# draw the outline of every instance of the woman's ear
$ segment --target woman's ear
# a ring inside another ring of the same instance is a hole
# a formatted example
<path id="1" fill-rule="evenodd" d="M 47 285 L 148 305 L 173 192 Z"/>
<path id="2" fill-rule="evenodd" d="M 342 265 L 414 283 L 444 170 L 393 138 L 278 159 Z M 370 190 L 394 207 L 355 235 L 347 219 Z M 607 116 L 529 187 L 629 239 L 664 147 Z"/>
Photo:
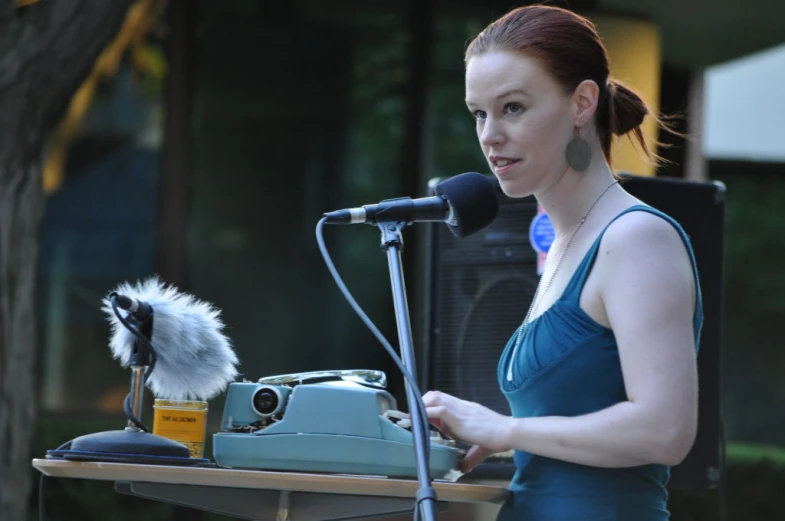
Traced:
<path id="1" fill-rule="evenodd" d="M 592 80 L 583 80 L 576 88 L 573 95 L 573 101 L 576 109 L 575 116 L 575 126 L 579 126 L 577 122 L 586 122 L 594 115 L 597 109 L 600 94 L 598 84 Z"/>

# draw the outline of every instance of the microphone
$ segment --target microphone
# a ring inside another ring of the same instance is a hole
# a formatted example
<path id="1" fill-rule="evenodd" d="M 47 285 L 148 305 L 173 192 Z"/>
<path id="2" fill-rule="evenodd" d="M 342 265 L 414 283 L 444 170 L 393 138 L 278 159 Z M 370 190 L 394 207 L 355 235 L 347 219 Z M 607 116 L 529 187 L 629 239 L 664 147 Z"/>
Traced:
<path id="1" fill-rule="evenodd" d="M 491 224 L 497 216 L 499 204 L 495 186 L 486 176 L 474 172 L 470 172 L 451 177 L 437 184 L 435 188 L 435 196 L 414 199 L 406 197 L 383 200 L 379 203 L 325 213 L 323 216 L 326 224 L 377 224 L 381 222 L 445 222 L 453 234 L 460 238 L 470 235 Z"/>
<path id="2" fill-rule="evenodd" d="M 151 432 L 141 421 L 144 392 L 143 385 L 149 387 L 157 398 L 173 401 L 207 401 L 223 391 L 236 376 L 238 360 L 227 337 L 222 334 L 223 325 L 219 311 L 210 304 L 178 291 L 173 287 L 166 287 L 154 276 L 145 281 L 134 284 L 123 283 L 102 300 L 102 310 L 108 313 L 112 331 L 110 346 L 113 357 L 132 370 L 131 391 L 125 399 L 124 408 L 129 423 L 125 429 L 100 432 L 80 436 L 47 453 L 47 457 L 81 461 L 105 461 L 129 463 L 187 465 L 203 465 L 210 460 L 192 456 L 189 447 L 184 443 Z M 128 312 L 124 318 L 121 309 Z"/>
<path id="3" fill-rule="evenodd" d="M 145 321 L 153 314 L 152 307 L 147 303 L 114 292 L 110 294 L 110 299 L 112 295 L 116 296 L 116 301 L 119 308 L 130 312 L 130 313 L 137 321 Z"/>
<path id="4" fill-rule="evenodd" d="M 156 397 L 167 400 L 209 400 L 224 391 L 226 386 L 238 376 L 236 366 L 239 362 L 229 340 L 222 332 L 224 325 L 220 317 L 220 311 L 208 303 L 181 292 L 171 286 L 167 287 L 155 276 L 137 284 L 122 283 L 103 300 L 103 310 L 108 313 L 112 331 L 110 348 L 114 358 L 119 360 L 123 367 L 129 367 L 135 354 L 136 337 L 115 314 L 112 305 L 113 296 L 117 307 L 128 311 L 129 315 L 141 322 L 152 318 L 150 339 L 156 358 L 154 368 L 145 382 Z"/>

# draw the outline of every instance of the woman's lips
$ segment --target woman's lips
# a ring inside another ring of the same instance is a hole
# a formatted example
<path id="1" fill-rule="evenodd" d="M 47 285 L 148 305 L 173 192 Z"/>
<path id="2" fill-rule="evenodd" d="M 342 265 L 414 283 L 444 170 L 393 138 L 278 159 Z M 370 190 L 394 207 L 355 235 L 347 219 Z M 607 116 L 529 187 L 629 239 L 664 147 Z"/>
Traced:
<path id="1" fill-rule="evenodd" d="M 506 158 L 500 157 L 496 157 L 492 156 L 490 159 L 494 173 L 498 176 L 503 176 L 511 170 L 522 160 L 518 159 Z"/>

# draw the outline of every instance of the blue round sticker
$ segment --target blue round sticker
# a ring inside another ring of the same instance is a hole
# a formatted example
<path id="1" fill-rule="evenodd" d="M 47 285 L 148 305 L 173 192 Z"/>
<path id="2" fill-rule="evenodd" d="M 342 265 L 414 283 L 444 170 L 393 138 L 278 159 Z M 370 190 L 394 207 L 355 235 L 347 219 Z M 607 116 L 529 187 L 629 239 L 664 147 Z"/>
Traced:
<path id="1" fill-rule="evenodd" d="M 529 232 L 529 240 L 534 250 L 540 253 L 547 253 L 555 237 L 554 229 L 547 213 L 540 213 L 531 221 Z"/>

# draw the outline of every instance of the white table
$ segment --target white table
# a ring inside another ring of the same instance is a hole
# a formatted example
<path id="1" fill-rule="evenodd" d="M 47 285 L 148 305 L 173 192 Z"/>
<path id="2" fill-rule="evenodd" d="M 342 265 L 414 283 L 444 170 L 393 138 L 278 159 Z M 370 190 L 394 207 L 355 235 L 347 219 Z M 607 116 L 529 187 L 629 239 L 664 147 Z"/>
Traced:
<path id="1" fill-rule="evenodd" d="M 97 462 L 84 462 L 50 459 L 34 459 L 31 465 L 47 476 L 55 477 L 113 481 L 118 492 L 252 520 L 269 521 L 324 521 L 355 520 L 407 514 L 413 511 L 418 484 L 417 480 L 395 479 L 376 477 L 210 468 Z M 433 487 L 442 510 L 449 503 L 487 503 L 500 504 L 506 499 L 508 492 L 505 487 L 482 484 L 474 484 L 468 481 L 450 482 L 433 481 Z"/>

